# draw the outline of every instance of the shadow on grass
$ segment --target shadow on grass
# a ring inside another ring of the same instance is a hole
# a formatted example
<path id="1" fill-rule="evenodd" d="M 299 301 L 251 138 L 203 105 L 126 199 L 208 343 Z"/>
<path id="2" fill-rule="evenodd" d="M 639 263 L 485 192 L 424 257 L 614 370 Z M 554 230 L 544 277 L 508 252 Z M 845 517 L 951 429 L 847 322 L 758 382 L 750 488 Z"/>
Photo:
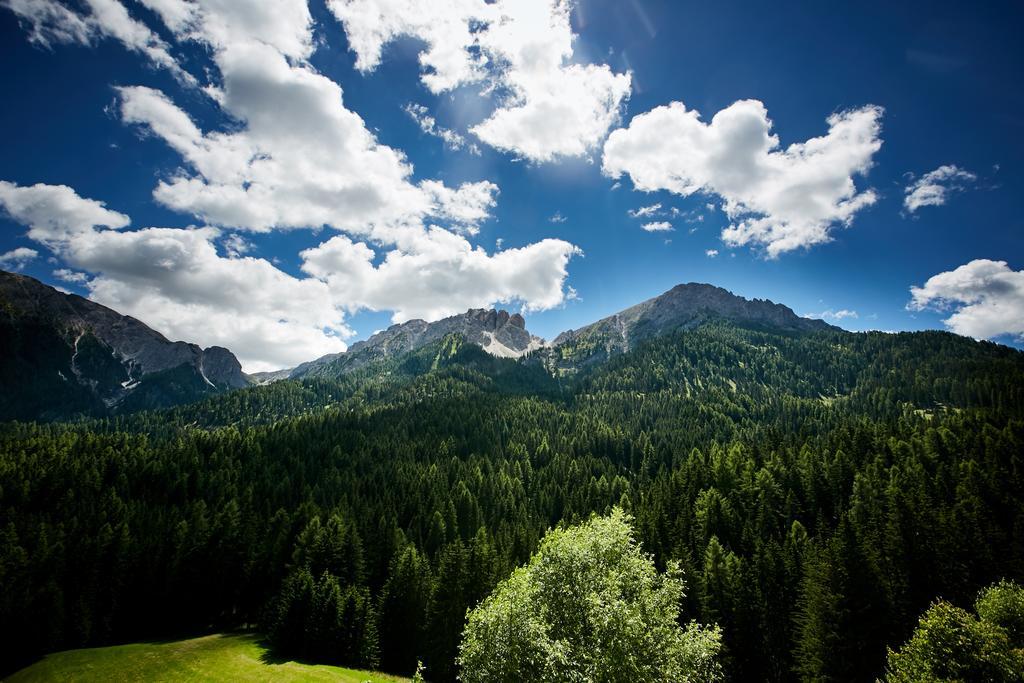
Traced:
<path id="1" fill-rule="evenodd" d="M 268 638 L 262 635 L 251 634 L 258 637 L 257 644 L 263 651 L 259 658 L 260 662 L 266 665 L 281 665 L 291 663 L 307 666 L 328 666 L 341 668 L 354 672 L 363 672 L 363 668 L 357 665 L 340 661 L 323 661 L 295 656 L 286 656 L 276 653 Z M 393 673 L 385 675 L 395 676 Z"/>
<path id="2" fill-rule="evenodd" d="M 261 663 L 272 665 L 281 665 L 289 662 L 293 662 L 310 665 L 317 664 L 317 662 L 306 661 L 290 657 L 283 656 L 275 652 L 269 640 L 265 637 L 260 637 L 257 643 L 263 650 L 260 659 Z"/>

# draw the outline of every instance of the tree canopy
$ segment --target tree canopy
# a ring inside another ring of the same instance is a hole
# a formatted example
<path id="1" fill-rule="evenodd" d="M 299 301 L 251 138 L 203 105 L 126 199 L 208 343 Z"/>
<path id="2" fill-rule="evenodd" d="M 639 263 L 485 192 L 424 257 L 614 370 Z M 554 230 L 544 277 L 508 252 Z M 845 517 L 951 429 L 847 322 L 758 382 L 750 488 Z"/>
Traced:
<path id="1" fill-rule="evenodd" d="M 607 517 L 595 517 L 580 525 L 549 531 L 528 563 L 502 582 L 484 602 L 470 612 L 460 651 L 461 679 L 466 682 L 565 681 L 608 683 L 635 681 L 718 681 L 722 670 L 716 658 L 721 645 L 718 627 L 704 628 L 691 621 L 685 628 L 679 622 L 684 585 L 677 562 L 671 562 L 664 573 L 657 572 L 652 558 L 643 553 L 630 526 L 630 518 L 617 507 Z"/>
<path id="2" fill-rule="evenodd" d="M 908 642 L 898 651 L 889 651 L 887 682 L 892 683 L 915 683 L 921 681 L 952 683 L 960 681 L 984 681 L 994 683 L 1018 683 L 1024 680 L 1024 616 L 1024 589 L 1012 582 L 1002 581 L 982 590 L 975 605 L 975 614 L 957 607 L 944 600 L 937 601 L 924 614 Z"/>

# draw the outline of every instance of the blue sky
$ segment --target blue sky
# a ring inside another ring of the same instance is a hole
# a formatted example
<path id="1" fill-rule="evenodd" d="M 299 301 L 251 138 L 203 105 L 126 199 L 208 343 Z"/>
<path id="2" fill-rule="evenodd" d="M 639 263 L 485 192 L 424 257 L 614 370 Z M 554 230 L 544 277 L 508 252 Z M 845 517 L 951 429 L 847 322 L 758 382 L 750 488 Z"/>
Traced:
<path id="1" fill-rule="evenodd" d="M 525 310 L 529 329 L 547 339 L 688 281 L 711 282 L 748 297 L 769 298 L 854 330 L 944 328 L 1017 345 L 1024 330 L 1024 235 L 1020 218 L 1024 138 L 1024 44 L 1018 38 L 1024 10 L 1020 3 L 713 3 L 523 0 L 517 9 L 462 1 L 419 17 L 400 0 L 282 1 L 279 15 L 238 3 L 94 0 L 62 5 L 53 0 L 0 2 L 4 142 L 0 150 L 0 259 L 5 269 L 16 269 L 139 317 L 171 337 L 230 347 L 251 371 L 289 364 L 336 349 L 400 319 L 438 316 L 492 303 Z M 186 142 L 166 122 L 192 120 Z M 644 217 L 629 213 L 659 204 Z"/>

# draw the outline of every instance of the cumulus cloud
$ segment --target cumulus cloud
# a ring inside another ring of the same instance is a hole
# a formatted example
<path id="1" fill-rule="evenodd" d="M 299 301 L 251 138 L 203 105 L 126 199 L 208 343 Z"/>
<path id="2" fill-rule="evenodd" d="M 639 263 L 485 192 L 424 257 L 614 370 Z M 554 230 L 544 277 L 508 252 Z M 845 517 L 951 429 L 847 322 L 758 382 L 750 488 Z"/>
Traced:
<path id="1" fill-rule="evenodd" d="M 103 202 L 82 198 L 69 186 L 37 184 L 26 188 L 7 181 L 0 181 L 0 206 L 11 219 L 29 227 L 27 237 L 48 246 L 57 247 L 66 242 L 75 234 L 89 231 L 97 225 L 117 229 L 129 225 L 130 219 L 126 215 L 107 209 Z"/>
<path id="2" fill-rule="evenodd" d="M 237 354 L 248 372 L 289 366 L 327 353 L 345 350 L 344 338 L 352 333 L 344 324 L 344 311 L 334 300 L 326 284 L 314 278 L 294 278 L 264 260 L 238 256 L 229 259 L 218 255 L 215 244 L 222 232 L 214 228 L 149 228 L 133 231 L 111 230 L 128 224 L 127 216 L 108 210 L 98 201 L 82 198 L 65 186 L 20 186 L 0 182 L 0 205 L 16 220 L 30 226 L 29 236 L 45 244 L 73 268 L 96 275 L 85 284 L 93 300 L 140 319 L 171 338 L 227 347 Z M 69 282 L 84 282 L 83 273 L 60 268 L 54 276 Z"/>
<path id="3" fill-rule="evenodd" d="M 408 103 L 402 108 L 417 124 L 425 134 L 439 138 L 447 149 L 458 151 L 465 147 L 471 154 L 480 155 L 480 149 L 475 144 L 467 142 L 464 136 L 450 129 L 438 125 L 436 119 L 429 113 L 429 109 L 423 105 L 414 103 Z"/>
<path id="4" fill-rule="evenodd" d="M 460 236 L 434 228 L 420 247 L 407 252 L 393 251 L 386 254 L 379 266 L 372 265 L 377 254 L 368 244 L 354 242 L 341 234 L 316 247 L 301 252 L 303 271 L 327 282 L 336 298 L 351 309 L 392 310 L 394 323 L 416 318 L 434 320 L 497 302 L 505 304 L 520 303 L 526 312 L 556 307 L 565 300 L 564 286 L 569 258 L 579 253 L 578 248 L 563 240 L 547 239 L 519 248 L 506 249 L 489 255 Z"/>
<path id="5" fill-rule="evenodd" d="M 384 249 L 386 257 L 420 264 L 425 278 L 446 267 L 458 267 L 459 259 L 439 257 L 444 246 L 464 254 L 468 244 L 432 222 L 443 223 L 453 233 L 475 235 L 495 204 L 499 188 L 489 181 L 468 182 L 452 188 L 437 180 L 412 181 L 413 168 L 401 152 L 379 143 L 358 115 L 345 108 L 341 88 L 307 64 L 289 58 L 304 55 L 309 41 L 301 37 L 310 19 L 301 11 L 287 13 L 293 20 L 281 22 L 288 29 L 273 33 L 274 22 L 256 12 L 254 33 L 246 37 L 232 21 L 218 15 L 213 3 L 207 3 L 183 19 L 167 18 L 168 26 L 191 39 L 205 41 L 215 52 L 214 59 L 224 80 L 220 100 L 225 111 L 243 124 L 226 131 L 202 131 L 190 117 L 161 92 L 139 86 L 120 88 L 122 119 L 162 139 L 180 154 L 189 167 L 158 185 L 153 195 L 162 203 L 216 225 L 259 232 L 273 229 L 330 226 Z M 550 260 L 537 268 L 557 268 L 563 257 L 546 248 L 526 252 L 529 257 Z M 518 294 L 528 307 L 541 306 L 528 288 Z M 399 283 L 413 291 L 420 288 L 414 281 Z M 505 291 L 497 285 L 477 291 Z M 564 253 L 571 256 L 574 248 L 564 247 Z M 446 275 L 458 281 L 459 272 Z"/>
<path id="6" fill-rule="evenodd" d="M 619 119 L 620 109 L 630 91 L 631 75 L 614 73 L 607 65 L 585 65 L 572 62 L 574 35 L 570 24 L 571 0 L 463 0 L 447 3 L 426 3 L 415 0 L 330 0 L 328 5 L 344 27 L 359 68 L 367 72 L 379 65 L 384 45 L 405 34 L 423 40 L 424 47 L 419 56 L 423 84 L 436 95 L 466 85 L 485 82 L 487 91 L 501 94 L 499 105 L 489 117 L 470 130 L 486 144 L 538 163 L 562 157 L 582 156 L 596 146 Z"/>
<path id="7" fill-rule="evenodd" d="M 190 40 L 205 44 L 219 51 L 227 50 L 241 43 L 256 42 L 266 45 L 292 60 L 304 60 L 314 52 L 311 25 L 312 20 L 306 0 L 229 0 L 140 0 L 141 3 L 156 13 L 178 40 Z"/>
<path id="8" fill-rule="evenodd" d="M 25 247 L 19 247 L 4 253 L 0 254 L 0 268 L 8 269 L 17 271 L 22 269 L 30 262 L 39 256 L 39 251 Z"/>
<path id="9" fill-rule="evenodd" d="M 975 174 L 962 169 L 954 165 L 944 165 L 915 179 L 905 188 L 904 207 L 908 212 L 912 213 L 925 206 L 939 206 L 946 203 L 950 194 L 964 190 L 967 185 L 974 183 L 978 178 Z"/>
<path id="10" fill-rule="evenodd" d="M 981 339 L 1012 335 L 1019 339 L 1024 338 L 1024 271 L 1013 271 L 1006 262 L 978 258 L 951 271 L 940 273 L 930 278 L 920 287 L 911 287 L 912 301 L 907 305 L 910 310 L 932 309 L 953 312 L 942 322 L 955 333 Z"/>
<path id="11" fill-rule="evenodd" d="M 856 213 L 877 200 L 873 190 L 858 191 L 853 177 L 867 173 L 881 144 L 880 131 L 881 108 L 870 106 L 830 115 L 828 134 L 782 148 L 763 104 L 755 100 L 739 101 L 717 113 L 708 124 L 701 121 L 700 114 L 677 101 L 634 117 L 628 127 L 611 132 L 604 146 L 603 172 L 613 179 L 629 176 L 638 191 L 667 190 L 685 197 L 700 192 L 719 196 L 731 223 L 721 235 L 726 244 L 762 246 L 768 257 L 830 241 L 834 227 L 849 225 Z"/>
<path id="12" fill-rule="evenodd" d="M 125 6 L 118 0 L 83 0 L 88 13 L 76 11 L 55 0 L 3 0 L 3 5 L 14 13 L 26 29 L 32 42 L 45 47 L 60 43 L 90 45 L 103 38 L 111 38 L 119 41 L 128 49 L 145 56 L 154 65 L 168 70 L 182 82 L 195 85 L 195 79 L 181 68 L 171 55 L 167 43 L 144 24 L 131 16 Z"/>
<path id="13" fill-rule="evenodd" d="M 705 255 L 710 258 L 715 258 L 719 255 L 719 251 L 716 249 L 708 249 L 705 251 Z"/>
<path id="14" fill-rule="evenodd" d="M 548 221 L 551 223 L 558 224 L 564 223 L 569 219 L 560 213 L 556 211 L 556 213 L 549 217 Z"/>
<path id="15" fill-rule="evenodd" d="M 86 273 L 74 271 L 66 268 L 53 270 L 52 275 L 56 278 L 62 281 L 71 283 L 82 284 L 86 283 L 90 279 Z"/>
<path id="16" fill-rule="evenodd" d="M 261 232 L 273 229 L 330 226 L 384 242 L 396 242 L 399 233 L 429 217 L 454 220 L 460 229 L 473 231 L 477 222 L 486 219 L 498 187 L 486 181 L 449 188 L 437 181 L 412 182 L 412 167 L 401 152 L 378 142 L 358 115 L 344 107 L 340 86 L 307 65 L 291 63 L 283 51 L 253 38 L 219 46 L 215 59 L 223 76 L 222 105 L 226 113 L 245 124 L 228 131 L 203 131 L 162 92 L 141 86 L 119 88 L 122 119 L 160 138 L 179 153 L 188 165 L 169 180 L 161 181 L 154 192 L 155 198 L 170 208 L 192 214 L 209 223 Z"/>
<path id="17" fill-rule="evenodd" d="M 645 231 L 650 232 L 660 232 L 673 231 L 674 229 L 672 223 L 664 221 L 647 222 L 640 227 Z"/>

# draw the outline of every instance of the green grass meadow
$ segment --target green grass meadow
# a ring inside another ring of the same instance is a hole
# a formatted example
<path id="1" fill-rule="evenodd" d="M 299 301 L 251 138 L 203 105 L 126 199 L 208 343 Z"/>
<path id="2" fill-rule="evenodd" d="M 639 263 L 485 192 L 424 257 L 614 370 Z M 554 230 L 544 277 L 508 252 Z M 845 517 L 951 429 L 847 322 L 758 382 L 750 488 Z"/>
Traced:
<path id="1" fill-rule="evenodd" d="M 8 683 L 33 683 L 39 681 L 111 682 L 132 681 L 329 681 L 344 683 L 391 683 L 409 680 L 384 674 L 323 665 L 309 665 L 291 661 L 279 661 L 270 656 L 259 635 L 253 634 L 232 635 L 218 634 L 188 640 L 156 643 L 141 643 L 107 647 L 72 650 L 55 653 L 5 679 Z"/>

